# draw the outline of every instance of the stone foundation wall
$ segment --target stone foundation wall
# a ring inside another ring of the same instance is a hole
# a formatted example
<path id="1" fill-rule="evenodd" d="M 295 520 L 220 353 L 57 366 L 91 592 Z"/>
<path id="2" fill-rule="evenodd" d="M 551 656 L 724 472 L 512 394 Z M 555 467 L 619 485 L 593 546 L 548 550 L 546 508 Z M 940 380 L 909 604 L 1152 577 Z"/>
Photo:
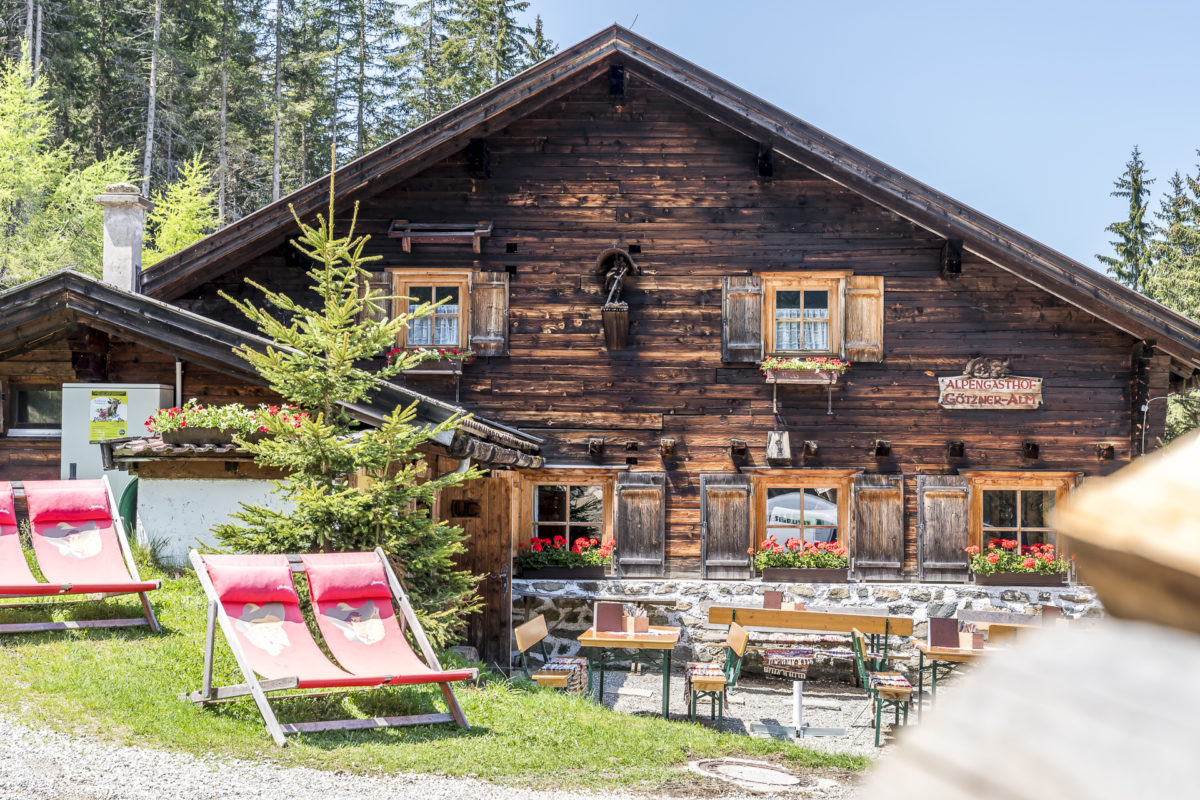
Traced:
<path id="1" fill-rule="evenodd" d="M 785 601 L 801 601 L 811 610 L 870 609 L 880 614 L 913 617 L 917 636 L 925 636 L 928 618 L 954 616 L 960 611 L 997 611 L 1037 615 L 1042 604 L 1058 605 L 1066 618 L 1103 617 L 1103 609 L 1091 587 L 988 587 L 965 584 L 875 583 L 841 584 L 783 584 L 754 581 L 651 580 L 559 581 L 518 579 L 513 581 L 514 625 L 543 613 L 551 632 L 546 641 L 547 651 L 554 655 L 576 655 L 580 651 L 575 639 L 591 625 L 595 598 L 646 598 L 650 624 L 680 626 L 684 631 L 672 657 L 678 665 L 689 660 L 710 661 L 719 658 L 728 627 L 707 624 L 708 608 L 713 605 L 762 606 L 764 590 L 783 591 Z M 813 674 L 819 677 L 824 666 L 817 662 Z M 755 662 L 752 658 L 747 666 L 753 670 Z"/>

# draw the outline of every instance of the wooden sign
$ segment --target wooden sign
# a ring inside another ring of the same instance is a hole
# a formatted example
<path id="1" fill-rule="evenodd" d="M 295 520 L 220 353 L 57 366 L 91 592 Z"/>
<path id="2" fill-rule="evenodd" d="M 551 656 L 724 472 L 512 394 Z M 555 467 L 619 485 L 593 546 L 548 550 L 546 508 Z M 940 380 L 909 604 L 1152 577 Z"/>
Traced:
<path id="1" fill-rule="evenodd" d="M 976 358 L 969 361 L 961 376 L 939 377 L 939 407 L 956 410 L 1031 410 L 1042 406 L 1042 378 L 1014 376 L 1008 373 L 1009 360 Z"/>

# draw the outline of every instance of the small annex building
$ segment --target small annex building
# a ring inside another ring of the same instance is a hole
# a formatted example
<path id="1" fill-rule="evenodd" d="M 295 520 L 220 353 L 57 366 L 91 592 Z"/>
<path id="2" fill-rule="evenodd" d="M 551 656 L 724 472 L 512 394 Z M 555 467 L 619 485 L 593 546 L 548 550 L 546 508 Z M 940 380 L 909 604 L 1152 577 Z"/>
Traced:
<path id="1" fill-rule="evenodd" d="M 748 551 L 770 531 L 846 545 L 858 586 L 970 581 L 965 548 L 995 534 L 1028 542 L 1053 540 L 1047 510 L 1087 477 L 1111 473 L 1157 443 L 1165 424 L 1165 396 L 1195 385 L 1200 369 L 1200 325 L 979 213 L 619 26 L 614 25 L 336 171 L 337 201 L 345 212 L 358 202 L 360 231 L 371 234 L 373 285 L 419 301 L 448 299 L 435 317 L 410 330 L 398 345 L 472 349 L 477 358 L 460 368 L 423 370 L 380 392 L 376 410 L 416 399 L 430 420 L 464 408 L 473 421 L 434 458 L 440 470 L 468 457 L 490 468 L 489 475 L 443 498 L 438 513 L 467 529 L 487 608 L 472 635 L 488 660 L 507 662 L 515 547 L 535 535 L 598 536 L 618 543 L 611 578 L 638 587 L 692 580 L 735 586 L 755 579 Z M 286 241 L 295 233 L 290 210 L 313 217 L 327 200 L 328 180 L 322 178 L 149 268 L 123 289 L 64 272 L 0 294 L 0 375 L 8 408 L 0 444 L 0 478 L 57 477 L 62 454 L 54 435 L 20 436 L 22 396 L 73 381 L 116 380 L 176 384 L 176 362 L 182 364 L 179 397 L 256 403 L 269 397 L 231 348 L 257 339 L 219 291 L 250 298 L 247 277 L 302 297 L 306 266 Z M 764 357 L 846 358 L 853 365 L 833 381 L 790 383 L 763 375 Z M 569 591 L 618 593 L 611 581 Z"/>

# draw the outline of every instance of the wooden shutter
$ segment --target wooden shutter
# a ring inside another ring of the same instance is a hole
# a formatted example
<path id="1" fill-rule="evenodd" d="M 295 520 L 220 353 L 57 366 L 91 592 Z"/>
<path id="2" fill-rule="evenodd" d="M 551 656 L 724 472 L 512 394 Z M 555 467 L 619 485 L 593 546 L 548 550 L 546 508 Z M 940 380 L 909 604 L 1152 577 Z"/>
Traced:
<path id="1" fill-rule="evenodd" d="M 11 385 L 6 378 L 0 377 L 0 436 L 7 435 L 8 426 L 8 410 L 10 403 L 9 393 L 11 389 Z"/>
<path id="2" fill-rule="evenodd" d="M 620 473 L 616 486 L 615 499 L 615 512 L 616 568 L 621 577 L 646 577 L 663 575 L 665 566 L 665 473 Z"/>
<path id="3" fill-rule="evenodd" d="M 762 357 L 762 290 L 761 279 L 757 276 L 727 276 L 723 279 L 722 314 L 722 360 L 726 362 L 759 362 Z"/>
<path id="4" fill-rule="evenodd" d="M 703 474 L 700 478 L 701 526 L 701 554 L 702 576 L 707 579 L 722 578 L 748 578 L 752 576 L 751 557 L 747 550 L 752 546 L 750 521 L 751 517 L 751 487 L 748 475 L 733 473 L 729 474 Z"/>
<path id="5" fill-rule="evenodd" d="M 846 287 L 845 311 L 846 327 L 844 350 L 846 358 L 853 362 L 880 362 L 883 357 L 884 282 L 882 276 L 868 275 L 850 275 Z"/>
<path id="6" fill-rule="evenodd" d="M 470 346 L 477 356 L 508 356 L 508 336 L 509 274 L 505 272 L 483 272 L 477 271 L 473 273 L 471 293 Z"/>
<path id="7" fill-rule="evenodd" d="M 903 474 L 888 475 L 865 474 L 856 477 L 853 490 L 854 516 L 854 540 L 851 551 L 859 579 L 896 580 L 902 576 L 904 556 L 904 526 Z"/>
<path id="8" fill-rule="evenodd" d="M 968 576 L 968 559 L 965 549 L 969 543 L 969 502 L 970 490 L 968 477 L 955 475 L 919 475 L 918 480 L 918 533 L 920 556 L 920 579 L 932 581 L 965 581 Z"/>
<path id="9" fill-rule="evenodd" d="M 379 274 L 371 273 L 359 282 L 359 298 L 364 298 L 369 290 L 373 290 L 379 295 L 389 298 L 393 293 L 393 284 L 391 276 L 385 273 Z M 360 312 L 359 317 L 360 322 L 369 320 L 382 322 L 392 318 L 394 310 L 392 306 L 393 300 L 389 299 L 379 301 L 380 309 L 375 312 L 365 306 Z"/>

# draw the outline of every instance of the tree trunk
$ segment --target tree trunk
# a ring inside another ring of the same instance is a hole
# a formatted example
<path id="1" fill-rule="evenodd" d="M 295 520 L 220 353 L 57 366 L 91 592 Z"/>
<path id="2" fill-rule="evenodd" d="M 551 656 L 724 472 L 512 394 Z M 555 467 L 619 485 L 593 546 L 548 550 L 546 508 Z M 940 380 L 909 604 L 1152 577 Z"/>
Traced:
<path id="1" fill-rule="evenodd" d="M 330 137 L 336 147 L 338 139 L 338 127 L 340 108 L 340 73 L 342 24 L 343 20 L 341 2 L 335 4 L 336 10 L 336 19 L 334 49 L 334 63 L 332 77 L 332 113 Z"/>
<path id="2" fill-rule="evenodd" d="M 25 40 L 23 50 L 26 54 L 32 56 L 31 52 L 34 28 L 34 4 L 33 0 L 27 0 L 26 7 Z M 30 50 L 24 50 L 27 46 Z"/>
<path id="3" fill-rule="evenodd" d="M 38 2 L 36 14 L 36 28 L 33 49 L 33 75 L 36 80 L 40 73 L 43 21 L 43 6 Z"/>
<path id="4" fill-rule="evenodd" d="M 224 0 L 222 7 L 221 46 L 221 91 L 219 115 L 219 154 L 218 227 L 224 227 L 227 217 L 228 169 L 227 134 L 228 65 L 228 38 L 229 0 Z"/>
<path id="5" fill-rule="evenodd" d="M 274 86 L 273 154 L 272 189 L 272 200 L 276 201 L 280 198 L 281 150 L 281 43 L 283 0 L 276 0 L 275 41 Z"/>
<path id="6" fill-rule="evenodd" d="M 427 47 L 425 57 L 426 64 L 422 78 L 424 86 L 425 101 L 425 107 L 422 111 L 422 122 L 427 122 L 434 116 L 433 77 L 435 73 L 434 52 L 436 38 L 435 33 L 435 0 L 429 0 L 428 9 L 427 32 Z"/>
<path id="7" fill-rule="evenodd" d="M 158 53 L 161 30 L 161 0 L 155 0 L 154 21 L 152 40 L 151 59 L 148 92 L 148 103 L 145 148 L 143 162 L 143 169 L 142 192 L 143 196 L 149 196 L 150 190 L 155 121 L 156 103 Z"/>
<path id="8" fill-rule="evenodd" d="M 106 4 L 105 0 L 100 0 L 97 4 L 97 20 L 98 24 L 96 58 L 97 77 L 95 95 L 94 135 L 93 146 L 97 160 L 102 160 L 106 154 L 108 138 L 105 123 L 107 114 L 108 88 L 108 55 Z"/>
<path id="9" fill-rule="evenodd" d="M 357 84 L 356 148 L 356 155 L 361 156 L 364 151 L 364 140 L 365 66 L 367 57 L 366 36 L 366 0 L 359 0 L 359 21 L 358 40 L 359 50 Z"/>

